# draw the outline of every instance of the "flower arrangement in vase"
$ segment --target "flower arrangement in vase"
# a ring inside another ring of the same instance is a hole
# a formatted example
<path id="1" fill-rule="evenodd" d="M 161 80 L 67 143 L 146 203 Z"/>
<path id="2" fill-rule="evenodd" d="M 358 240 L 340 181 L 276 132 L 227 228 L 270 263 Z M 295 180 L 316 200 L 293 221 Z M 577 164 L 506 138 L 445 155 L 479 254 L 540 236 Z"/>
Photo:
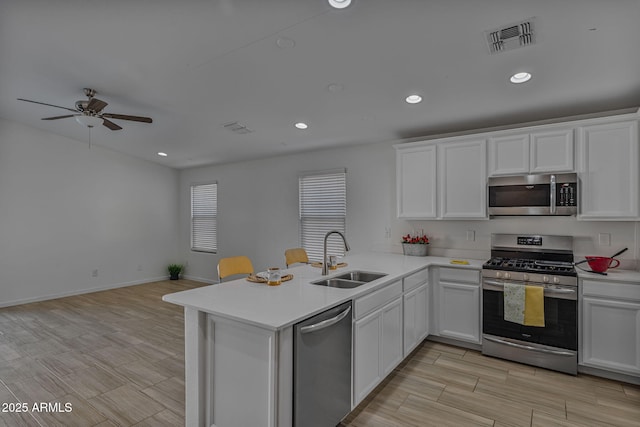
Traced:
<path id="1" fill-rule="evenodd" d="M 420 233 L 410 233 L 402 237 L 403 254 L 413 256 L 426 256 L 429 240 L 422 230 Z"/>

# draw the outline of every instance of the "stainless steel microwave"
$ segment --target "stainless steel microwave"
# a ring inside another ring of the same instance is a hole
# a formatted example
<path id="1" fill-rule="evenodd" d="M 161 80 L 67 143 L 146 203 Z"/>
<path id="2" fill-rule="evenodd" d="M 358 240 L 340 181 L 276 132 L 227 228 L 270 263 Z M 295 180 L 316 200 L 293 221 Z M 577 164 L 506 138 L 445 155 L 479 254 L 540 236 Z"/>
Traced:
<path id="1" fill-rule="evenodd" d="M 564 174 L 547 174 L 492 177 L 488 179 L 488 211 L 490 216 L 515 216 L 530 215 L 551 216 L 555 215 L 562 216 L 568 216 L 577 214 L 578 200 L 579 196 L 578 189 L 578 179 L 576 173 L 568 173 Z"/>

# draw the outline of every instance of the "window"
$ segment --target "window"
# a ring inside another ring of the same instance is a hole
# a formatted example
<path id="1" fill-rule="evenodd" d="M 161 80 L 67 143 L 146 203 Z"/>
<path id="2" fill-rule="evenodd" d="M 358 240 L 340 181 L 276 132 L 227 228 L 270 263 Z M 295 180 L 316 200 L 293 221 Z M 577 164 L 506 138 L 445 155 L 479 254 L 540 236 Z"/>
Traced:
<path id="1" fill-rule="evenodd" d="M 344 169 L 331 171 L 303 174 L 299 179 L 299 203 L 300 235 L 301 245 L 307 252 L 309 259 L 313 261 L 322 261 L 324 237 L 327 232 L 334 230 L 345 232 L 346 216 L 346 171 Z M 335 235 L 330 237 L 328 241 L 328 254 L 344 256 L 344 245 L 340 236 Z"/>
<path id="2" fill-rule="evenodd" d="M 215 253 L 217 250 L 217 183 L 212 183 L 208 184 L 191 185 L 191 249 L 194 251 Z"/>

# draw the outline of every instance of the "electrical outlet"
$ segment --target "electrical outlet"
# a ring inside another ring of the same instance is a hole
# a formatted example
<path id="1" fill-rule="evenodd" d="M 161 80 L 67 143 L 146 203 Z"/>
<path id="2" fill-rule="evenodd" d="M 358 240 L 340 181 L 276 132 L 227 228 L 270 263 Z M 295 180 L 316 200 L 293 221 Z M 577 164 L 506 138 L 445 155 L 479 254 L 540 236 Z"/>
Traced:
<path id="1" fill-rule="evenodd" d="M 142 271 L 142 266 L 140 263 L 137 267 L 137 271 Z"/>
<path id="2" fill-rule="evenodd" d="M 391 231 L 390 227 L 385 227 L 385 238 L 391 238 Z"/>
<path id="3" fill-rule="evenodd" d="M 475 231 L 473 230 L 467 230 L 466 235 L 466 240 L 469 241 L 475 241 Z"/>
<path id="4" fill-rule="evenodd" d="M 98 269 L 94 269 L 93 271 L 92 269 L 92 277 L 97 277 L 98 275 Z"/>
<path id="5" fill-rule="evenodd" d="M 611 246 L 611 235 L 608 233 L 599 233 L 598 235 L 598 239 L 599 245 L 606 246 Z"/>

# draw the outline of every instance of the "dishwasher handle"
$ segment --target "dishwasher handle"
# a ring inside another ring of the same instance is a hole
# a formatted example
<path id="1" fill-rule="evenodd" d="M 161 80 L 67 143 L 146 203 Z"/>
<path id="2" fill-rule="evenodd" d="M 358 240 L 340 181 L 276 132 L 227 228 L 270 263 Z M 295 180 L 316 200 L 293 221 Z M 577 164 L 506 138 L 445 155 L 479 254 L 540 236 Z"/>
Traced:
<path id="1" fill-rule="evenodd" d="M 303 334 L 315 332 L 324 329 L 333 325 L 339 322 L 347 316 L 351 312 L 351 307 L 348 307 L 341 313 L 334 317 L 317 323 L 312 325 L 305 326 L 300 328 L 300 332 Z"/>

